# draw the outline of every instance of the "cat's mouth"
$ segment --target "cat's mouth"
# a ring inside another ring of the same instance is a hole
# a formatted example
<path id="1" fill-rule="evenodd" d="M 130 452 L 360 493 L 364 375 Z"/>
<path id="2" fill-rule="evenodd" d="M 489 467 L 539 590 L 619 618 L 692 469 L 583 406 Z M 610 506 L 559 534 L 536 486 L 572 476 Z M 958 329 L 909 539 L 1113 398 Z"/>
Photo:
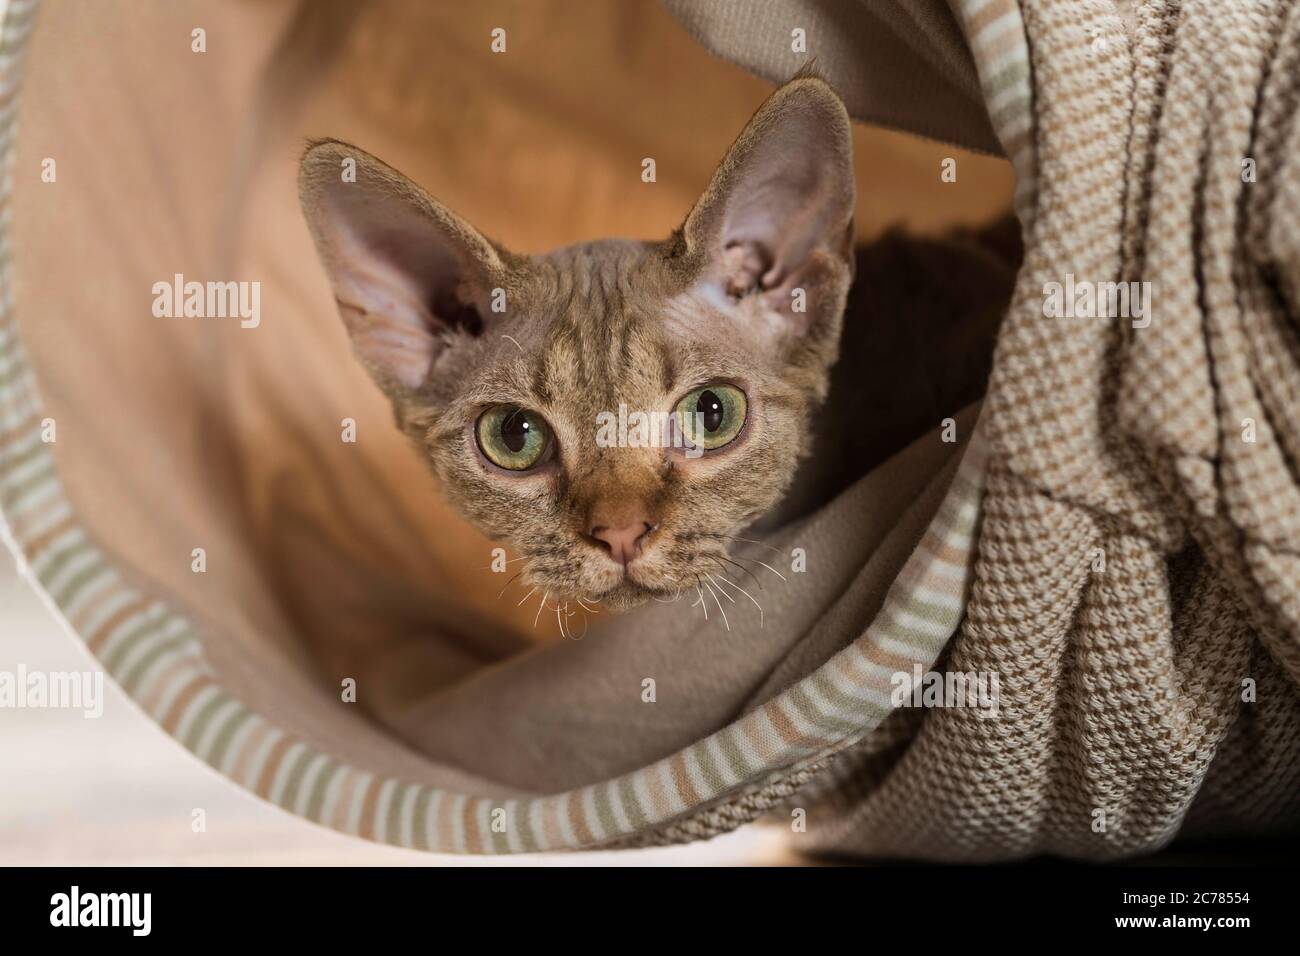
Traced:
<path id="1" fill-rule="evenodd" d="M 618 611 L 630 609 L 652 600 L 667 601 L 682 593 L 676 589 L 638 583 L 625 575 L 618 583 L 593 598 L 612 610 Z"/>
<path id="2" fill-rule="evenodd" d="M 751 574 L 750 570 L 724 551 L 710 547 L 694 548 L 683 544 L 682 537 L 656 539 L 636 557 L 625 563 L 611 559 L 609 554 L 577 542 L 565 562 L 554 561 L 558 555 L 548 552 L 522 556 L 529 562 L 519 574 L 527 598 L 535 594 L 563 603 L 567 600 L 590 612 L 595 604 L 616 613 L 634 609 L 650 602 L 672 603 L 689 596 L 702 599 L 701 594 L 718 592 L 728 603 L 744 592 L 744 587 L 729 579 L 727 573 L 733 565 L 742 574 Z M 703 537 L 704 532 L 691 532 L 693 538 Z"/>

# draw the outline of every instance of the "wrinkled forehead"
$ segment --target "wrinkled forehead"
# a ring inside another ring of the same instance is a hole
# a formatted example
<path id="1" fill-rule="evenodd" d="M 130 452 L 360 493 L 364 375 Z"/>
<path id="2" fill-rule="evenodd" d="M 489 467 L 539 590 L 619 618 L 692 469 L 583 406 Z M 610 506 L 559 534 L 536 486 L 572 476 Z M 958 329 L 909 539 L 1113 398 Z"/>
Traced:
<path id="1" fill-rule="evenodd" d="M 675 386 L 679 364 L 688 348 L 667 334 L 652 312 L 631 308 L 580 318 L 573 324 L 563 318 L 552 325 L 545 336 L 534 365 L 533 392 L 544 405 L 597 406 L 603 411 L 621 403 L 651 403 Z"/>
<path id="2" fill-rule="evenodd" d="M 565 262 L 564 279 L 570 284 L 556 302 L 553 321 L 539 349 L 539 384 L 550 389 L 552 397 L 574 401 L 590 399 L 611 410 L 620 402 L 648 407 L 677 392 L 717 377 L 739 377 L 754 364 L 749 343 L 730 317 L 706 296 L 696 292 L 692 277 L 681 277 L 652 251 L 629 244 L 613 255 L 607 249 L 587 267 L 585 263 Z"/>
<path id="3" fill-rule="evenodd" d="M 532 260 L 520 278 L 511 322 L 503 323 L 507 347 L 492 350 L 509 363 L 516 378 L 526 366 L 529 390 L 542 405 L 569 404 L 586 401 L 602 405 L 652 394 L 673 384 L 675 359 L 683 343 L 672 341 L 660 320 L 664 301 L 673 289 L 654 245 L 626 241 L 609 240 L 557 250 Z"/>
<path id="4" fill-rule="evenodd" d="M 621 240 L 606 240 L 554 251 L 530 261 L 511 294 L 505 321 L 486 324 L 473 389 L 477 401 L 516 401 L 540 408 L 563 408 L 583 418 L 627 404 L 631 409 L 658 407 L 684 389 L 715 377 L 740 377 L 753 362 L 735 328 L 703 298 L 691 295 L 691 277 L 681 277 L 664 259 L 662 246 Z"/>

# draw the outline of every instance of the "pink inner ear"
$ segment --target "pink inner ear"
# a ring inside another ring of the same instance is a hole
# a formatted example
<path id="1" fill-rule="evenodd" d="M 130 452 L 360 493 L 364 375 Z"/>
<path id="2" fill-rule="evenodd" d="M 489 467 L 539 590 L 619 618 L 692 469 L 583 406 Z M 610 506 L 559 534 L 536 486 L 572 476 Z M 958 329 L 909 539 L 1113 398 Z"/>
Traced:
<path id="1" fill-rule="evenodd" d="M 842 196 L 838 196 L 829 173 L 813 165 L 794 171 L 772 167 L 772 157 L 755 157 L 750 169 L 745 170 L 728 205 L 722 232 L 729 281 L 728 292 L 733 287 L 771 289 L 778 286 L 801 268 L 814 248 L 831 240 L 833 231 L 845 215 Z"/>
<path id="2" fill-rule="evenodd" d="M 724 254 L 725 291 L 729 296 L 740 298 L 752 291 L 759 285 L 761 277 L 767 273 L 770 261 L 761 245 L 755 242 L 736 240 L 725 247 Z"/>
<path id="3" fill-rule="evenodd" d="M 434 359 L 439 335 L 445 328 L 433 313 L 426 297 L 429 293 L 413 275 L 384 255 L 379 247 L 368 245 L 353 234 L 343 234 L 337 247 L 338 261 L 331 278 L 341 313 L 358 355 L 377 371 L 412 389 L 422 386 Z"/>
<path id="4" fill-rule="evenodd" d="M 426 328 L 391 322 L 372 313 L 363 313 L 344 303 L 340 303 L 355 349 L 368 363 L 409 389 L 417 389 L 423 384 L 437 352 L 437 339 Z"/>
<path id="5" fill-rule="evenodd" d="M 461 299 L 467 273 L 451 237 L 406 198 L 385 190 L 341 183 L 333 186 L 322 205 L 318 227 L 330 248 L 329 264 L 334 292 L 358 355 L 378 374 L 412 390 L 423 386 L 450 329 L 460 326 L 477 332 L 482 322 L 473 304 Z"/>
<path id="6" fill-rule="evenodd" d="M 844 258 L 843 233 L 852 221 L 855 190 L 850 129 L 847 114 L 833 91 L 818 79 L 798 78 L 775 92 L 753 117 L 715 174 L 709 191 L 688 217 L 685 232 L 707 258 L 709 279 L 734 299 L 757 291 L 771 293 L 796 283 L 818 248 Z"/>

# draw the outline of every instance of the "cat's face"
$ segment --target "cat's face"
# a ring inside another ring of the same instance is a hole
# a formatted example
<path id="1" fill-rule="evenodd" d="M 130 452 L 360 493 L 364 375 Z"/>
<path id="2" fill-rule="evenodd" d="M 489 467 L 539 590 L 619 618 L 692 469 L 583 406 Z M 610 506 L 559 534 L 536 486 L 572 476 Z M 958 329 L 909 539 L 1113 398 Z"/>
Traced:
<path id="1" fill-rule="evenodd" d="M 359 358 L 389 395 L 400 427 L 423 449 L 449 498 L 485 533 L 509 543 L 521 557 L 521 578 L 560 601 L 576 597 L 619 609 L 678 594 L 736 570 L 727 554 L 736 534 L 780 500 L 811 440 L 815 409 L 825 390 L 851 274 L 853 186 L 847 117 L 837 97 L 817 79 L 787 83 L 755 115 L 677 234 L 661 244 L 605 240 L 525 258 L 492 243 L 401 175 L 354 147 L 333 141 L 314 145 L 303 158 L 302 200 Z M 342 174 L 355 164 L 355 182 Z"/>

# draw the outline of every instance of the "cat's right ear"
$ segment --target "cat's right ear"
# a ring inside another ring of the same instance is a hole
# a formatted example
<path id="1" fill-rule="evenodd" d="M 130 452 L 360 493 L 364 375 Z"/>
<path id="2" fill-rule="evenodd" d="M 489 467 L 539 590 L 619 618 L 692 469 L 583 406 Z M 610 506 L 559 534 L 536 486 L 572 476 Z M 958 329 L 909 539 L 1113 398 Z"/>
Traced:
<path id="1" fill-rule="evenodd" d="M 301 160 L 299 182 L 300 202 L 358 358 L 395 404 L 416 396 L 434 375 L 439 356 L 454 335 L 479 335 L 489 314 L 493 289 L 505 284 L 508 270 L 502 252 L 470 225 L 406 177 L 364 151 L 343 142 L 330 140 L 312 144 Z"/>
<path id="2" fill-rule="evenodd" d="M 702 282 L 734 302 L 752 296 L 763 303 L 767 329 L 795 329 L 801 335 L 814 326 L 830 327 L 828 320 L 842 310 L 853 268 L 853 216 L 856 201 L 849 117 L 840 98 L 826 82 L 813 75 L 800 75 L 777 90 L 761 106 L 726 155 L 706 191 L 689 214 L 681 230 L 688 259 L 698 264 Z M 803 289 L 809 302 L 806 313 L 800 311 L 798 291 Z"/>

